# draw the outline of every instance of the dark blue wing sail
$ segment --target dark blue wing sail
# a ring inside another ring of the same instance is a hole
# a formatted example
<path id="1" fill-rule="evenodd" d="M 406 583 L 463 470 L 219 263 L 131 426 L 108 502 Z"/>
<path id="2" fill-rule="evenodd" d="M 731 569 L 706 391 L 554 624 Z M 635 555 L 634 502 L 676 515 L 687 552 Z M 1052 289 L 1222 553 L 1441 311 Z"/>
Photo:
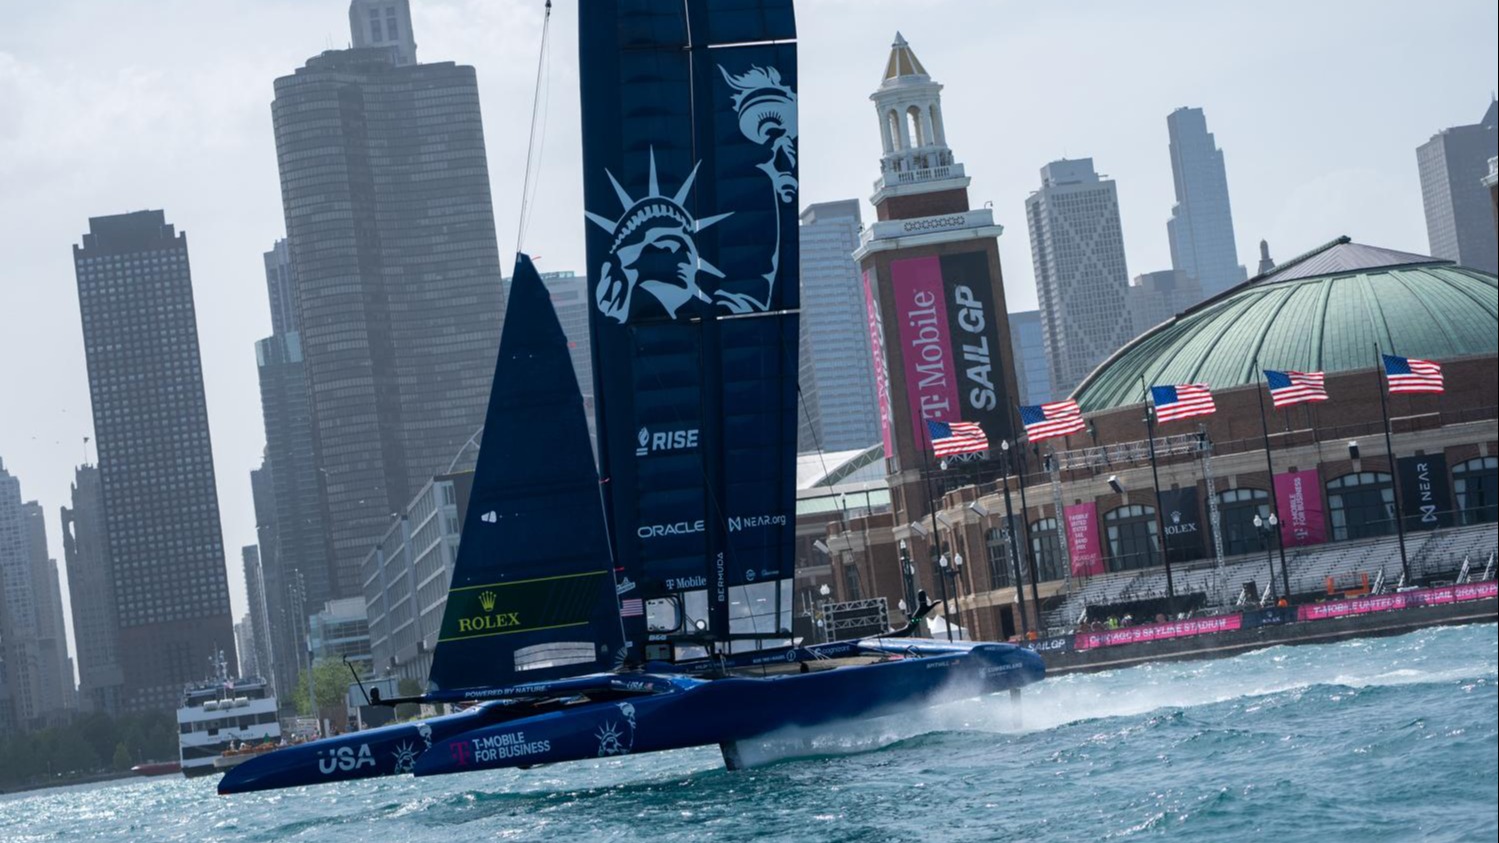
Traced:
<path id="1" fill-rule="evenodd" d="M 692 0 L 676 4 L 636 0 L 601 0 L 580 6 L 580 44 L 589 279 L 594 291 L 593 344 L 601 466 L 622 594 L 646 599 L 674 597 L 681 609 L 674 631 L 693 631 L 701 620 L 714 638 L 763 636 L 767 645 L 789 627 L 794 528 L 798 274 L 798 197 L 795 27 L 790 0 Z M 638 649 L 647 640 L 646 616 L 625 613 L 626 637 Z"/>
<path id="2" fill-rule="evenodd" d="M 548 293 L 528 256 L 517 258 L 478 460 L 448 599 L 430 674 L 430 690 L 445 692 L 490 688 L 575 675 L 613 667 L 623 641 L 613 568 L 582 398 L 567 344 Z"/>

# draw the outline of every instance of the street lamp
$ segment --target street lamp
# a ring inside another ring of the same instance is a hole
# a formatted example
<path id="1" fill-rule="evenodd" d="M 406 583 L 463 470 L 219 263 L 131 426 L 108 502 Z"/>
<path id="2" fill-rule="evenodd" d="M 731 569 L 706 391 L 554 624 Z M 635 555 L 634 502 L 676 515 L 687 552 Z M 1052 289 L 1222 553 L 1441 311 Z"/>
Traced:
<path id="1" fill-rule="evenodd" d="M 1266 551 L 1267 564 L 1270 570 L 1270 587 L 1273 596 L 1275 575 L 1273 559 L 1270 548 L 1270 536 L 1277 532 L 1278 522 L 1277 516 L 1272 512 L 1267 519 L 1256 513 L 1252 522 L 1260 536 L 1262 545 Z M 1290 594 L 1288 572 L 1283 562 L 1282 569 L 1282 597 L 1288 601 Z"/>
<path id="2" fill-rule="evenodd" d="M 832 633 L 828 611 L 829 600 L 832 590 L 828 584 L 824 583 L 817 589 L 822 598 L 822 604 L 821 617 L 818 621 L 818 625 L 821 636 L 824 642 L 831 640 Z"/>
<path id="3" fill-rule="evenodd" d="M 915 568 L 910 559 L 907 542 L 904 538 L 898 541 L 899 560 L 904 586 L 903 593 L 906 598 L 901 602 L 910 606 L 917 606 L 917 600 L 915 586 Z M 907 611 L 903 607 L 901 611 Z"/>
<path id="4" fill-rule="evenodd" d="M 959 591 L 961 570 L 964 561 L 961 553 L 955 553 L 951 559 L 944 552 L 939 558 L 939 565 L 943 581 L 944 598 L 946 602 L 947 588 L 947 578 L 953 578 L 953 593 L 955 594 Z M 953 620 L 961 618 L 961 611 L 954 605 L 953 619 L 946 618 L 946 611 L 944 615 L 949 641 L 953 640 L 952 635 Z"/>

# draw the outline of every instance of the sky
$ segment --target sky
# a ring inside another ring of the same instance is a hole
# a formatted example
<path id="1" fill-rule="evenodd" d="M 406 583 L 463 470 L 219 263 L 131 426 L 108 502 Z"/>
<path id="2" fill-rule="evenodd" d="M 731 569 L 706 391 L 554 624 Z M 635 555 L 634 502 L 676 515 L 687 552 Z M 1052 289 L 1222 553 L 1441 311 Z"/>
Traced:
<path id="1" fill-rule="evenodd" d="M 1177 106 L 1201 106 L 1225 156 L 1240 261 L 1253 271 L 1261 237 L 1282 260 L 1344 234 L 1369 244 L 1420 253 L 1428 251 L 1414 149 L 1443 127 L 1477 122 L 1499 86 L 1499 7 L 1491 0 L 1451 0 L 1419 6 L 1388 0 L 1205 2 L 1199 0 L 1035 2 L 984 0 L 798 0 L 801 201 L 861 198 L 866 222 L 880 151 L 877 119 L 870 99 L 898 29 L 943 90 L 946 137 L 971 178 L 970 203 L 994 207 L 1009 310 L 1034 309 L 1036 298 L 1023 204 L 1049 160 L 1092 157 L 1099 172 L 1116 179 L 1130 276 L 1171 267 L 1165 225 L 1174 203 L 1165 118 Z M 339 0 L 9 0 L 0 32 L 0 461 L 46 509 L 51 550 L 63 567 L 59 512 L 93 429 L 71 251 L 95 216 L 158 208 L 188 239 L 234 617 L 247 609 L 238 549 L 255 541 L 249 477 L 264 448 L 253 343 L 271 332 L 261 256 L 284 231 L 270 110 L 273 82 L 321 51 L 348 45 L 347 2 Z M 477 70 L 502 255 L 514 248 L 544 0 L 411 0 L 419 61 L 472 64 Z M 556 0 L 538 188 L 524 244 L 543 270 L 584 269 L 575 0 Z"/>

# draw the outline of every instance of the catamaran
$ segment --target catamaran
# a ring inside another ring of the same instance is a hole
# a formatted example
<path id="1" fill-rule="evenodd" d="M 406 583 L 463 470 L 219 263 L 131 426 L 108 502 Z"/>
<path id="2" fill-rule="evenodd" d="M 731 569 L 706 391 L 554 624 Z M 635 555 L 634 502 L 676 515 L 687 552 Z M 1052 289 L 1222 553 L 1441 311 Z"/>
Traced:
<path id="1" fill-rule="evenodd" d="M 1045 676 L 1039 655 L 1011 644 L 911 638 L 912 627 L 880 637 L 806 645 L 791 635 L 798 346 L 796 35 L 791 0 L 688 0 L 683 4 L 617 0 L 579 5 L 587 247 L 596 307 L 592 321 L 598 440 L 596 464 L 569 347 L 543 282 L 527 255 L 517 257 L 472 488 L 427 688 L 421 697 L 380 702 L 472 703 L 457 713 L 311 742 L 248 760 L 224 774 L 218 791 L 232 793 L 405 773 L 421 776 L 553 763 L 717 744 L 731 770 L 743 766 L 745 744 L 772 735 L 1024 687 Z"/>

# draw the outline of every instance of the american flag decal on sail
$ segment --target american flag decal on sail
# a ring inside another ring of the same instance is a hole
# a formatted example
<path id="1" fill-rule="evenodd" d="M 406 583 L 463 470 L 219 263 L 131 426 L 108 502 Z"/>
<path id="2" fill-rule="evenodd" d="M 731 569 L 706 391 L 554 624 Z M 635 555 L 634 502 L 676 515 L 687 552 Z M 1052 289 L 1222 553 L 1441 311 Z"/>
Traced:
<path id="1" fill-rule="evenodd" d="M 637 617 L 645 614 L 643 598 L 629 598 L 621 600 L 620 607 L 621 605 L 620 613 L 621 617 Z"/>

